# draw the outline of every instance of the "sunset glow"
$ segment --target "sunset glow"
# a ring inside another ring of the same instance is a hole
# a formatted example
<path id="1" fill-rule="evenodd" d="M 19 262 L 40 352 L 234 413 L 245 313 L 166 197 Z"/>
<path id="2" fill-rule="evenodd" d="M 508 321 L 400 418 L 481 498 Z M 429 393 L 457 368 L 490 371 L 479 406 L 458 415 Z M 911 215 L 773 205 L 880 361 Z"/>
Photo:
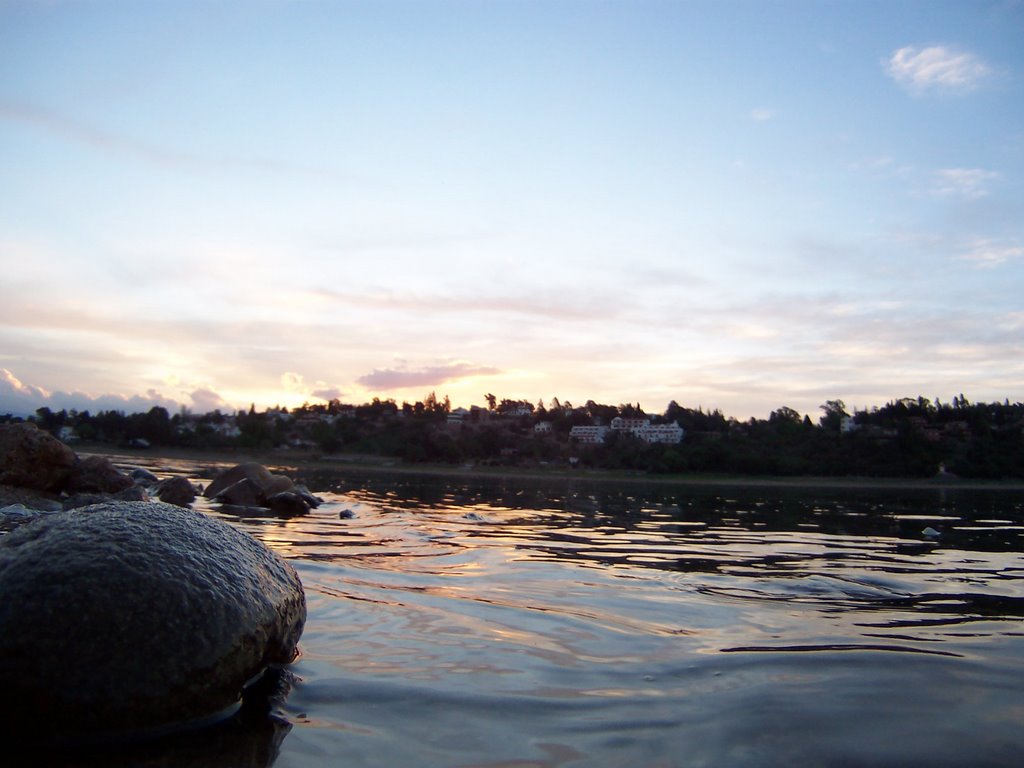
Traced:
<path id="1" fill-rule="evenodd" d="M 458 405 L 480 404 L 488 391 L 507 398 L 637 403 L 656 413 L 672 400 L 748 419 L 784 405 L 813 414 L 827 398 L 863 408 L 903 396 L 1024 400 L 1024 5 L 1018 2 L 493 2 L 265 2 L 15 2 L 0 3 L 0 413 L 32 413 L 36 408 L 212 410 L 386 398 L 415 401 L 432 391 Z"/>

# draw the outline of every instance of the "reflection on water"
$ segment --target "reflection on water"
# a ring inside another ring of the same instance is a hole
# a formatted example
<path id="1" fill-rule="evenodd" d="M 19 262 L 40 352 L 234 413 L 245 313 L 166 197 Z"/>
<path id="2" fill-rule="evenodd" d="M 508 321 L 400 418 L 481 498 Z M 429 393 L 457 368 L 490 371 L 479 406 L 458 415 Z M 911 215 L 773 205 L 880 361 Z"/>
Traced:
<path id="1" fill-rule="evenodd" d="M 295 685 L 282 711 L 292 725 L 275 764 L 287 766 L 562 766 L 1017 765 L 1024 742 L 1024 500 L 1013 492 L 768 490 L 417 477 L 408 475 L 357 477 L 310 473 L 301 477 L 326 503 L 306 516 L 284 520 L 233 514 L 202 502 L 202 508 L 250 532 L 293 561 L 303 578 L 310 609 Z M 164 468 L 194 474 L 204 470 L 183 464 Z"/>

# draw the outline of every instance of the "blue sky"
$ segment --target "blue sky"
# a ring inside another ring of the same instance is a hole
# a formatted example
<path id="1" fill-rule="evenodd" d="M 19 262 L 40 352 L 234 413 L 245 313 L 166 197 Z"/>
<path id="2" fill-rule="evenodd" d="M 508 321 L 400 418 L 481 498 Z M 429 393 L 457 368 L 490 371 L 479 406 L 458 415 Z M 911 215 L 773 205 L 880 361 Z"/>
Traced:
<path id="1" fill-rule="evenodd" d="M 636 403 L 655 413 L 670 401 L 761 419 L 783 404 L 814 416 L 827 398 L 864 408 L 904 396 L 1024 400 L 1024 2 L 150 2 L 0 2 L 0 411 L 29 412 L 38 407 L 205 410 L 379 397 L 415 401 L 433 390 L 460 406 L 483 402 L 483 396 Z"/>

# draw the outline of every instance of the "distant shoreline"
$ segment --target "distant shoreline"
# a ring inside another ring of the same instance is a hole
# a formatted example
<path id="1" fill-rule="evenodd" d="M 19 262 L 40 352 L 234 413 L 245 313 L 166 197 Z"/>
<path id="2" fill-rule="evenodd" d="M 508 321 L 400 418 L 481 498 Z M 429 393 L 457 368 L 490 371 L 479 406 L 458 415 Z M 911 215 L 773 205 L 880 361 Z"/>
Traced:
<path id="1" fill-rule="evenodd" d="M 411 464 L 386 457 L 342 454 L 323 456 L 295 451 L 238 451 L 167 448 L 136 449 L 94 445 L 74 446 L 80 454 L 139 459 L 147 462 L 169 460 L 234 464 L 252 462 L 283 469 L 336 471 L 343 474 L 392 474 L 491 479 L 517 479 L 543 481 L 581 480 L 589 482 L 645 484 L 671 486 L 735 487 L 790 489 L 897 490 L 969 490 L 1024 491 L 1024 480 L 985 480 L 950 478 L 910 478 L 722 475 L 712 474 L 657 475 L 602 469 L 496 467 L 475 465 Z"/>

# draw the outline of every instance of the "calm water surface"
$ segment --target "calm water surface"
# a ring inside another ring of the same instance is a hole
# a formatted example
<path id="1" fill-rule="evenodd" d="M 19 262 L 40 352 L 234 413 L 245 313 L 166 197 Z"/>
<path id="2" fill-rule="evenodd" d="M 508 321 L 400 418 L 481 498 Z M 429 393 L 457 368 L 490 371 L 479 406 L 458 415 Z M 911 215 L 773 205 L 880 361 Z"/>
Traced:
<path id="1" fill-rule="evenodd" d="M 306 588 L 309 613 L 291 693 L 278 711 L 272 744 L 238 758 L 207 756 L 210 765 L 385 766 L 1005 766 L 1024 765 L 1024 501 L 1016 492 L 784 490 L 617 485 L 581 480 L 540 482 L 410 476 L 305 474 L 291 470 L 326 501 L 309 515 L 286 520 L 231 513 L 201 502 L 201 508 L 253 534 L 294 563 Z M 216 467 L 183 463 L 157 465 L 158 473 L 180 472 L 207 480 Z"/>

